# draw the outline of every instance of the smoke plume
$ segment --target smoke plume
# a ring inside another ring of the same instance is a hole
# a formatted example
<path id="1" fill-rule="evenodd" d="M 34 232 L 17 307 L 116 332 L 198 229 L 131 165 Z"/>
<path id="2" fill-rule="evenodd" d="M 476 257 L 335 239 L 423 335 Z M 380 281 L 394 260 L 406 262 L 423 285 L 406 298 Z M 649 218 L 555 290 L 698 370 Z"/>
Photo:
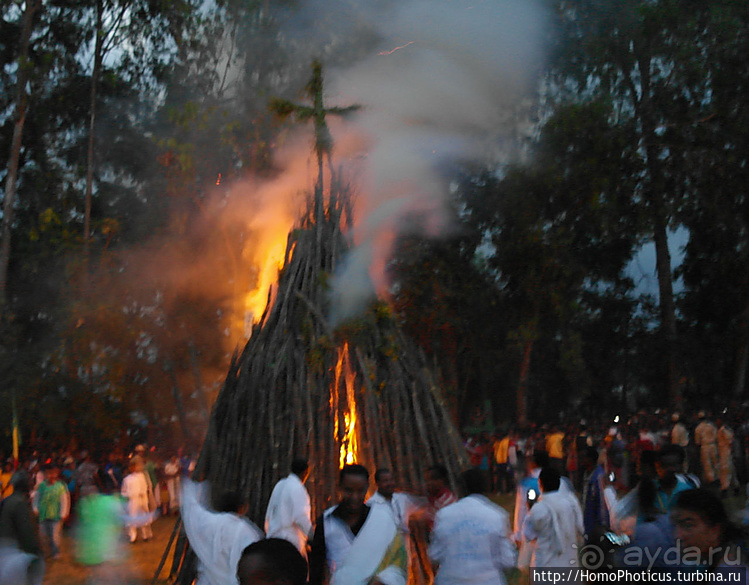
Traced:
<path id="1" fill-rule="evenodd" d="M 333 323 L 355 316 L 376 294 L 386 295 L 388 286 L 384 272 L 396 237 L 415 228 L 427 236 L 438 236 L 451 226 L 446 204 L 449 192 L 449 176 L 443 170 L 456 163 L 467 160 L 496 159 L 511 138 L 519 106 L 528 94 L 541 63 L 544 20 L 542 8 L 534 2 L 509 0 L 418 0 L 402 2 L 310 2 L 289 22 L 299 27 L 288 33 L 299 37 L 299 46 L 322 58 L 327 67 L 326 100 L 337 105 L 362 104 L 363 110 L 353 123 L 342 124 L 334 134 L 338 152 L 360 179 L 354 236 L 356 246 L 333 279 Z M 364 150 L 348 146 L 365 144 Z"/>

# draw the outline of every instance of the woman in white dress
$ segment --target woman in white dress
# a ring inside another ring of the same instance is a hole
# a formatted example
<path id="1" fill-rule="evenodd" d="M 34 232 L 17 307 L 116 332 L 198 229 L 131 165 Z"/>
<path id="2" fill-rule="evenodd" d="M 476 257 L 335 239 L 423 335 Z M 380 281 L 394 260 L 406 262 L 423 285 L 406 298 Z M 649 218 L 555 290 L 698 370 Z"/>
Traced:
<path id="1" fill-rule="evenodd" d="M 137 538 L 137 528 L 140 527 L 143 540 L 147 541 L 153 536 L 151 525 L 153 519 L 152 504 L 154 498 L 148 477 L 144 471 L 144 465 L 141 457 L 135 456 L 130 461 L 128 475 L 123 479 L 121 491 L 121 495 L 127 499 L 127 517 L 126 524 L 128 531 L 130 542 L 134 543 Z"/>

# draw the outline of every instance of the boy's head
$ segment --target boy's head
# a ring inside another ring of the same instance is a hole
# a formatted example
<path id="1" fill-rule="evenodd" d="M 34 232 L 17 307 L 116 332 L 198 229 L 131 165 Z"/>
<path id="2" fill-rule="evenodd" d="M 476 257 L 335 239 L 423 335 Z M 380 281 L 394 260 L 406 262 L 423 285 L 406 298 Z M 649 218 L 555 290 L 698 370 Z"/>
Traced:
<path id="1" fill-rule="evenodd" d="M 60 473 L 59 466 L 55 464 L 50 464 L 45 468 L 44 472 L 46 480 L 50 483 L 55 483 L 59 479 Z"/>
<path id="2" fill-rule="evenodd" d="M 271 538 L 255 542 L 244 549 L 237 567 L 237 578 L 240 585 L 305 585 L 307 578 L 308 567 L 305 560 L 296 548 L 286 540 Z"/>

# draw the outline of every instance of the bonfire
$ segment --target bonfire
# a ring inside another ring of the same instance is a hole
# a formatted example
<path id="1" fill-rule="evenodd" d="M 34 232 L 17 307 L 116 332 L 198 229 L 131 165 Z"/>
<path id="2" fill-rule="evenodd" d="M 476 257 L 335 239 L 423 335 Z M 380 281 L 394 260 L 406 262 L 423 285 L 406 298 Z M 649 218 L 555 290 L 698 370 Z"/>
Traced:
<path id="1" fill-rule="evenodd" d="M 325 121 L 325 115 L 353 113 L 357 107 L 325 109 L 322 99 L 322 68 L 316 62 L 307 92 L 313 106 L 300 106 L 276 99 L 271 105 L 278 114 L 314 120 L 319 174 L 305 214 L 288 237 L 284 261 L 270 302 L 241 353 L 235 355 L 212 412 L 208 430 L 194 476 L 209 481 L 214 494 L 235 489 L 249 497 L 249 518 L 262 527 L 267 504 L 274 484 L 289 473 L 292 458 L 306 457 L 312 470 L 307 485 L 315 518 L 334 502 L 339 469 L 346 463 L 359 463 L 373 471 L 381 466 L 391 468 L 398 485 L 423 493 L 425 469 L 436 462 L 445 465 L 454 479 L 466 466 L 465 453 L 442 393 L 439 376 L 420 349 L 402 332 L 387 303 L 375 301 L 363 315 L 332 328 L 329 318 L 332 302 L 328 284 L 350 244 L 347 234 L 352 224 L 352 186 L 331 163 L 332 142 Z M 172 573 L 179 572 L 178 582 L 188 584 L 192 579 L 186 548 L 178 546 Z"/>

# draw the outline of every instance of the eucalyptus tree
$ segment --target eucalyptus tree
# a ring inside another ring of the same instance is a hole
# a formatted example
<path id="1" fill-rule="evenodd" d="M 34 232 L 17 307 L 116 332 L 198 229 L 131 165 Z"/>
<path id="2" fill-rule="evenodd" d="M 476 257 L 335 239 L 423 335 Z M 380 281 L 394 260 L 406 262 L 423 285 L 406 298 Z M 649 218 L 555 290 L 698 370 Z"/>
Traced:
<path id="1" fill-rule="evenodd" d="M 528 164 L 508 166 L 500 173 L 487 173 L 473 177 L 466 184 L 463 194 L 466 205 L 466 221 L 488 236 L 490 245 L 487 265 L 494 275 L 508 319 L 509 329 L 504 348 L 519 356 L 516 362 L 517 375 L 516 398 L 518 420 L 525 421 L 528 414 L 529 394 L 535 396 L 534 410 L 552 411 L 548 389 L 533 380 L 556 379 L 555 390 L 561 390 L 569 400 L 592 393 L 590 370 L 578 323 L 585 320 L 583 298 L 596 290 L 627 289 L 628 284 L 621 274 L 637 243 L 637 218 L 628 195 L 632 183 L 622 179 L 622 169 L 636 164 L 628 144 L 630 129 L 610 127 L 611 103 L 602 101 L 561 107 L 544 123 Z M 532 359 L 540 347 L 544 348 L 545 355 Z"/>
<path id="2" fill-rule="evenodd" d="M 119 245 L 137 240 L 158 221 L 159 191 L 148 184 L 157 169 L 156 148 L 149 134 L 148 119 L 162 97 L 164 79 L 181 43 L 190 38 L 194 7 L 187 2 L 89 1 L 46 1 L 36 13 L 24 68 L 12 65 L 23 52 L 22 2 L 3 4 L 2 73 L 2 88 L 23 87 L 29 98 L 22 147 L 18 158 L 17 195 L 14 202 L 6 193 L 5 203 L 14 213 L 3 214 L 14 239 L 12 254 L 8 254 L 5 318 L 14 322 L 2 339 L 6 386 L 28 391 L 36 382 L 43 385 L 64 363 L 53 358 L 68 342 L 58 336 L 87 330 L 86 312 L 80 310 L 82 287 L 89 249 L 97 251 L 93 280 L 115 267 L 106 257 Z M 10 152 L 11 114 L 20 102 L 11 91 L 3 91 L 1 101 L 4 114 L 0 150 Z M 107 385 L 94 384 L 90 375 L 81 377 L 74 364 L 61 373 L 96 392 Z M 100 350 L 83 345 L 90 354 Z M 19 353 L 30 359 L 14 359 Z"/>
<path id="3" fill-rule="evenodd" d="M 443 386 L 456 420 L 465 420 L 471 405 L 484 404 L 486 400 L 505 401 L 508 386 L 507 363 L 498 349 L 505 341 L 507 320 L 500 295 L 491 275 L 481 263 L 477 248 L 482 236 L 469 225 L 463 224 L 459 230 L 436 240 L 413 235 L 401 237 L 396 245 L 394 256 L 387 267 L 391 282 L 391 304 L 403 329 L 422 349 L 438 368 L 442 377 Z"/>
<path id="4" fill-rule="evenodd" d="M 629 148 L 638 160 L 639 168 L 625 168 L 622 175 L 634 179 L 631 194 L 641 220 L 641 233 L 655 244 L 661 332 L 663 338 L 670 402 L 677 406 L 681 400 L 683 380 L 679 364 L 677 321 L 668 233 L 682 224 L 681 211 L 696 187 L 690 177 L 691 134 L 699 124 L 704 105 L 709 99 L 709 77 L 695 66 L 702 50 L 695 38 L 694 22 L 711 9 L 708 3 L 688 3 L 671 0 L 652 0 L 637 2 L 618 0 L 577 0 L 558 2 L 560 41 L 551 79 L 556 95 L 579 101 L 604 98 L 610 100 L 614 108 L 609 123 L 612 127 L 631 128 Z"/>
<path id="5" fill-rule="evenodd" d="M 58 89 L 78 73 L 78 63 L 75 58 L 81 39 L 76 9 L 64 3 L 28 2 L 9 2 L 2 5 L 2 35 L 0 40 L 2 65 L 0 101 L 3 125 L 0 134 L 0 152 L 10 165 L 0 171 L 5 181 L 2 245 L 2 294 L 4 303 L 0 312 L 3 328 L 0 343 L 0 353 L 6 390 L 11 390 L 28 377 L 22 369 L 31 362 L 29 355 L 38 357 L 37 346 L 50 343 L 49 329 L 54 311 L 53 259 L 59 251 L 49 247 L 41 248 L 39 225 L 51 225 L 43 211 L 64 200 L 67 194 L 60 184 L 66 172 L 61 156 L 65 143 L 57 137 L 66 135 L 64 129 L 75 124 L 77 111 Z"/>
<path id="6" fill-rule="evenodd" d="M 29 59 L 29 50 L 35 15 L 41 8 L 42 4 L 41 0 L 36 0 L 25 3 L 21 13 L 21 19 L 18 43 L 18 54 L 16 58 L 15 102 L 12 115 L 13 131 L 5 182 L 3 209 L 2 231 L 0 243 L 0 309 L 4 309 L 6 297 L 7 274 L 10 255 L 11 230 L 16 189 L 16 183 L 20 158 L 23 132 L 28 104 L 27 84 L 31 67 Z M 5 25 L 4 29 L 11 28 Z"/>
<path id="7" fill-rule="evenodd" d="M 129 100 L 154 107 L 163 78 L 164 71 L 177 55 L 177 42 L 182 39 L 197 7 L 188 0 L 172 0 L 168 2 L 156 3 L 138 0 L 94 0 L 82 5 L 86 22 L 86 36 L 92 44 L 88 48 L 91 53 L 80 56 L 90 77 L 89 104 L 87 127 L 86 169 L 83 232 L 84 253 L 88 256 L 91 237 L 91 210 L 95 175 L 101 180 L 101 169 L 97 168 L 97 158 L 105 159 L 106 155 L 97 157 L 100 149 L 96 147 L 97 130 L 97 111 L 108 104 L 97 104 L 102 99 Z M 117 156 L 104 161 L 109 163 L 109 169 L 120 181 L 124 178 L 118 170 L 126 168 L 128 158 L 117 152 Z M 109 95 L 99 96 L 102 74 L 107 75 L 104 90 L 109 89 Z M 113 136 L 109 137 L 116 142 L 128 141 L 126 136 Z M 135 173 L 130 173 L 130 182 L 143 179 Z M 124 96 L 118 87 L 127 86 L 129 95 Z M 103 123 L 111 125 L 113 121 L 105 119 Z M 129 143 L 130 148 L 136 148 L 140 145 Z M 127 132 L 127 125 L 119 130 Z"/>
<path id="8" fill-rule="evenodd" d="M 689 169 L 695 193 L 687 202 L 682 218 L 690 234 L 680 272 L 685 289 L 679 304 L 689 341 L 685 348 L 690 366 L 687 378 L 707 404 L 714 396 L 722 396 L 722 400 L 740 399 L 746 390 L 749 361 L 749 200 L 746 186 L 749 182 L 749 120 L 745 104 L 749 83 L 749 66 L 745 58 L 749 45 L 749 15 L 743 2 L 715 1 L 709 3 L 689 21 L 694 50 L 686 64 L 695 76 L 704 80 L 709 98 L 705 100 L 697 117 L 685 127 L 692 147 L 685 164 Z"/>

